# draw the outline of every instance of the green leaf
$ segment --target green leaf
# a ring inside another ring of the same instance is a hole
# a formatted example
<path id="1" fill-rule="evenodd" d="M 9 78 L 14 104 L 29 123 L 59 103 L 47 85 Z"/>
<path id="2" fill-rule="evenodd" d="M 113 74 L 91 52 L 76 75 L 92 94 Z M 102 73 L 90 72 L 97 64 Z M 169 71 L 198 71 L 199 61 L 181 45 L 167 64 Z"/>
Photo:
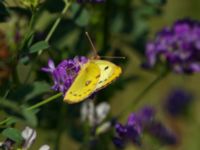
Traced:
<path id="1" fill-rule="evenodd" d="M 37 124 L 37 119 L 35 115 L 35 112 L 32 111 L 27 109 L 27 107 L 23 106 L 19 106 L 19 105 L 11 101 L 3 99 L 0 98 L 0 109 L 1 109 L 9 115 L 13 117 L 13 120 L 16 120 L 21 121 L 31 126 L 36 126 Z"/>
<path id="2" fill-rule="evenodd" d="M 156 8 L 148 6 L 144 6 L 142 7 L 137 10 L 136 17 L 151 17 L 161 14 L 161 12 L 158 8 L 154 7 Z"/>
<path id="3" fill-rule="evenodd" d="M 0 22 L 3 21 L 5 21 L 6 17 L 10 14 L 9 13 L 7 9 L 3 3 L 4 2 L 0 1 Z"/>
<path id="4" fill-rule="evenodd" d="M 32 127 L 36 127 L 38 122 L 37 118 L 35 114 L 39 111 L 39 109 L 31 110 L 26 109 L 28 108 L 23 108 L 22 111 L 23 114 L 26 119 L 27 120 L 16 119 L 18 118 L 13 118 L 8 121 L 7 121 L 6 125 L 8 126 L 13 125 L 11 124 L 18 122 L 16 121 L 20 121 L 23 122 Z"/>
<path id="5" fill-rule="evenodd" d="M 0 98 L 0 109 L 4 110 L 4 112 L 5 112 L 9 115 L 13 116 L 17 118 L 24 119 L 24 115 L 23 117 L 22 111 L 20 107 L 20 106 L 15 103 L 11 101 Z"/>
<path id="6" fill-rule="evenodd" d="M 144 1 L 150 4 L 157 5 L 162 5 L 166 3 L 168 1 L 164 0 L 146 0 Z"/>
<path id="7" fill-rule="evenodd" d="M 32 8 L 33 7 L 37 7 L 38 3 L 39 5 L 39 0 L 20 0 L 20 1 L 24 6 Z"/>
<path id="8" fill-rule="evenodd" d="M 17 87 L 16 87 L 15 91 L 13 91 L 10 95 L 10 99 L 17 101 L 22 101 L 23 99 L 23 102 L 30 100 L 38 96 L 39 96 L 44 93 L 49 91 L 50 89 L 50 85 L 45 82 L 41 81 L 37 81 L 37 82 L 32 83 L 34 84 L 29 84 L 21 85 Z"/>
<path id="9" fill-rule="evenodd" d="M 41 41 L 36 43 L 30 47 L 30 51 L 28 52 L 32 53 L 35 53 L 41 50 L 43 50 L 49 48 L 49 44 L 48 43 L 44 41 Z"/>
<path id="10" fill-rule="evenodd" d="M 32 91 L 28 94 L 25 96 L 25 100 L 29 100 L 39 95 L 44 93 L 45 92 L 49 91 L 50 87 L 49 84 L 48 84 L 45 82 L 38 82 L 40 81 L 33 83 L 32 87 Z"/>
<path id="11" fill-rule="evenodd" d="M 122 18 L 124 17 L 121 15 L 117 15 L 119 16 L 116 16 L 113 20 L 114 27 L 113 25 L 112 28 L 110 30 L 115 33 L 118 33 L 122 30 L 124 21 L 123 20 Z"/>
<path id="12" fill-rule="evenodd" d="M 20 63 L 21 63 L 25 65 L 27 65 L 30 61 L 30 60 L 29 56 L 24 56 L 20 58 Z"/>
<path id="13" fill-rule="evenodd" d="M 27 108 L 24 108 L 22 112 L 23 112 L 23 116 L 24 115 L 26 119 L 26 123 L 30 125 L 31 126 L 35 127 L 36 126 L 38 122 L 37 123 L 37 118 L 34 111 L 30 110 L 27 110 Z"/>
<path id="14" fill-rule="evenodd" d="M 0 15 L 7 15 L 8 13 L 7 9 L 4 4 L 0 1 Z"/>
<path id="15" fill-rule="evenodd" d="M 21 143 L 23 140 L 23 138 L 20 131 L 14 128 L 8 128 L 4 130 L 3 129 L 2 135 L 5 136 L 5 137 L 10 139 L 16 142 L 17 143 Z"/>
<path id="16" fill-rule="evenodd" d="M 80 14 L 75 21 L 76 24 L 82 27 L 86 26 L 87 25 L 88 25 L 90 19 L 90 15 L 88 11 L 85 9 L 83 9 Z"/>
<path id="17" fill-rule="evenodd" d="M 75 19 L 75 23 L 80 26 L 82 27 L 86 26 L 89 22 L 90 18 L 90 14 L 89 14 L 88 10 L 75 3 L 76 4 L 73 4 L 71 9 L 72 13 L 72 16 L 71 16 L 74 21 Z"/>
<path id="18" fill-rule="evenodd" d="M 26 40 L 27 47 L 30 47 L 33 41 L 34 37 L 34 32 L 32 32 L 28 35 L 27 42 Z"/>

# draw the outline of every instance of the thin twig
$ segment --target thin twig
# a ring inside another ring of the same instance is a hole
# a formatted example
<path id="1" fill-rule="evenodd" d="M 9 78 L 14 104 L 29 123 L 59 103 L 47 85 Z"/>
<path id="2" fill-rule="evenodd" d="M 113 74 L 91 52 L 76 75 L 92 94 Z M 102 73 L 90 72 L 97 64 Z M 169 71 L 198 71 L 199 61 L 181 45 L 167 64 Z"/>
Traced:
<path id="1" fill-rule="evenodd" d="M 163 72 L 159 74 L 151 83 L 146 86 L 144 90 L 129 103 L 117 116 L 116 118 L 118 118 L 122 116 L 127 112 L 131 110 L 129 109 L 134 109 L 142 100 L 143 97 L 156 85 L 168 74 L 168 72 L 164 72 L 163 74 Z"/>

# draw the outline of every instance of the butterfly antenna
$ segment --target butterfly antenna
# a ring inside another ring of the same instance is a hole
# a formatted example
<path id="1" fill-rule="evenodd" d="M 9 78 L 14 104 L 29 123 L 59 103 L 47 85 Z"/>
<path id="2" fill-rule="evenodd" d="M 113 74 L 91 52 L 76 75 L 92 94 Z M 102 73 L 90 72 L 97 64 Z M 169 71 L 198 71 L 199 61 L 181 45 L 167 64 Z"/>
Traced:
<path id="1" fill-rule="evenodd" d="M 98 56 L 97 50 L 96 49 L 92 41 L 90 36 L 89 36 L 88 32 L 85 32 L 86 35 L 91 45 L 94 52 L 94 55 L 95 57 Z"/>

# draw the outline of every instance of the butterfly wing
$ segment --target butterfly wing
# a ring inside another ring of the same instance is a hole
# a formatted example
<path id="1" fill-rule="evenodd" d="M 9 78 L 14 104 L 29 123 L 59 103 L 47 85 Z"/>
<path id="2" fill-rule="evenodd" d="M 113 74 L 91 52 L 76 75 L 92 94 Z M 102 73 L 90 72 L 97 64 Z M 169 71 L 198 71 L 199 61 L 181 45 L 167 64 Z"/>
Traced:
<path id="1" fill-rule="evenodd" d="M 94 92 L 100 77 L 100 69 L 98 66 L 98 65 L 91 61 L 90 61 L 84 65 L 83 66 L 79 72 L 77 76 L 71 86 L 66 93 L 64 97 L 64 101 L 68 103 L 75 103 L 79 102 L 83 100 L 89 96 Z"/>
<path id="2" fill-rule="evenodd" d="M 99 66 L 100 70 L 101 74 L 100 72 L 100 77 L 96 87 L 96 91 L 97 91 L 105 87 L 111 83 L 120 75 L 122 71 L 120 67 L 108 61 L 104 60 L 93 60 L 93 62 Z"/>

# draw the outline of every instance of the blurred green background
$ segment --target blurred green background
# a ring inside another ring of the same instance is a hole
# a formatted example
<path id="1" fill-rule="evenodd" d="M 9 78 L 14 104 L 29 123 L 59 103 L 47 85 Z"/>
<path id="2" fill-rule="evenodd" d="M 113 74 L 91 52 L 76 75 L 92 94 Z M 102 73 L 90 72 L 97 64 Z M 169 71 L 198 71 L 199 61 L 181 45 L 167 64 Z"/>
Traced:
<path id="1" fill-rule="evenodd" d="M 100 55 L 126 56 L 127 60 L 113 60 L 123 68 L 123 74 L 115 83 L 99 92 L 96 103 L 103 101 L 108 101 L 111 106 L 111 110 L 110 117 L 114 116 L 126 108 L 126 107 L 144 88 L 148 84 L 156 77 L 156 73 L 143 70 L 140 66 L 144 62 L 145 58 L 144 53 L 146 40 L 153 37 L 163 27 L 172 25 L 175 20 L 187 17 L 200 20 L 200 0 L 173 0 L 169 0 L 162 4 L 161 1 L 145 0 L 108 0 L 104 3 L 96 4 L 79 4 L 74 2 L 67 13 L 63 16 L 61 22 L 49 42 L 51 47 L 42 54 L 38 59 L 35 54 L 27 54 L 26 49 L 20 57 L 20 62 L 16 65 L 9 62 L 2 66 L 9 69 L 5 77 L 5 71 L 1 69 L 0 95 L 4 94 L 8 88 L 12 87 L 9 93 L 9 99 L 18 103 L 30 105 L 40 101 L 54 94 L 50 89 L 52 82 L 49 76 L 41 71 L 40 68 L 47 65 L 48 58 L 52 58 L 58 64 L 62 59 L 71 58 L 77 55 L 87 55 L 91 53 L 91 47 L 84 33 L 85 31 L 89 32 L 98 50 Z M 130 112 L 134 111 L 145 105 L 152 105 L 156 107 L 157 111 L 157 116 L 162 120 L 170 127 L 179 129 L 181 141 L 176 147 L 162 147 L 158 150 L 172 149 L 181 150 L 200 150 L 200 145 L 199 141 L 200 135 L 200 119 L 199 112 L 200 84 L 200 74 L 195 74 L 191 76 L 185 75 L 177 75 L 172 73 L 150 90 L 136 108 L 128 110 L 119 121 L 125 122 Z M 80 104 L 74 105 L 70 105 L 63 103 L 62 98 L 42 106 L 37 114 L 38 124 L 36 128 L 37 132 L 37 138 L 31 149 L 36 150 L 41 144 L 49 144 L 52 149 L 66 150 L 87 149 L 87 145 L 82 144 L 83 140 L 84 134 L 90 134 L 84 128 L 84 124 L 80 122 Z M 19 1 L 7 0 L 5 4 L 12 8 L 10 11 L 10 16 L 6 18 L 6 22 L 0 22 L 0 30 L 6 37 L 6 44 L 9 51 L 8 57 L 4 59 L 9 60 L 12 56 L 17 54 L 18 43 L 12 39 L 18 31 L 22 39 L 28 30 L 28 23 L 31 13 Z M 177 119 L 176 123 L 163 112 L 163 101 L 171 89 L 177 87 L 182 87 L 194 93 L 195 100 L 192 105 L 190 117 Z M 36 15 L 34 25 L 35 36 L 32 42 L 43 41 L 55 20 L 59 17 L 64 5 L 63 1 L 46 0 L 41 5 L 39 11 Z M 99 149 L 116 149 L 112 143 L 110 135 L 103 134 L 100 138 L 100 144 Z M 26 124 L 17 122 L 16 127 L 23 129 Z M 131 145 L 126 150 L 133 150 L 138 148 Z M 5 113 L 1 110 L 1 119 L 5 118 Z M 13 72 L 17 73 L 18 79 L 10 77 L 15 75 Z M 29 87 L 31 91 L 23 91 Z"/>

